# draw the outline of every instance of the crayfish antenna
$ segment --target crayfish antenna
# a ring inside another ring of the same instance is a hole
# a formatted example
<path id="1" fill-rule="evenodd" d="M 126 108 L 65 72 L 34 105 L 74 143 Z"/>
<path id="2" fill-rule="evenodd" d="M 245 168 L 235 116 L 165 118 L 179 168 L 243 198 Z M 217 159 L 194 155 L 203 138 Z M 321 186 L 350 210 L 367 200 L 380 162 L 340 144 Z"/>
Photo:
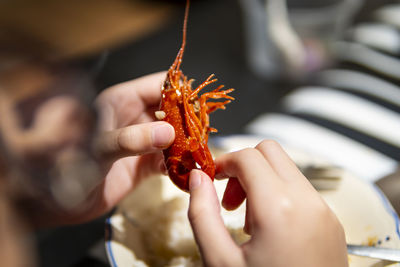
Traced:
<path id="1" fill-rule="evenodd" d="M 190 0 L 186 0 L 185 14 L 183 28 L 182 43 L 175 60 L 172 65 L 171 64 L 170 70 L 174 70 L 176 71 L 180 69 L 180 65 L 181 65 L 185 47 L 186 45 L 186 38 L 187 26 L 188 16 L 189 12 Z"/>

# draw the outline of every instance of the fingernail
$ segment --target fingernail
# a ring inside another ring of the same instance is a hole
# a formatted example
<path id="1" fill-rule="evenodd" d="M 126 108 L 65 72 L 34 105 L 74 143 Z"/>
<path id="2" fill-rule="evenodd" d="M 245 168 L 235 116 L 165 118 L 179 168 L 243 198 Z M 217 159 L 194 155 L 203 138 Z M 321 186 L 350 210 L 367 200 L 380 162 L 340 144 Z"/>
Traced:
<path id="1" fill-rule="evenodd" d="M 189 190 L 192 191 L 198 187 L 201 183 L 201 175 L 199 171 L 195 170 L 193 170 L 192 172 L 191 170 L 189 181 Z"/>
<path id="2" fill-rule="evenodd" d="M 156 125 L 152 127 L 152 138 L 153 146 L 156 147 L 160 148 L 164 148 L 171 144 L 173 137 L 173 127 L 170 125 L 164 123 Z"/>

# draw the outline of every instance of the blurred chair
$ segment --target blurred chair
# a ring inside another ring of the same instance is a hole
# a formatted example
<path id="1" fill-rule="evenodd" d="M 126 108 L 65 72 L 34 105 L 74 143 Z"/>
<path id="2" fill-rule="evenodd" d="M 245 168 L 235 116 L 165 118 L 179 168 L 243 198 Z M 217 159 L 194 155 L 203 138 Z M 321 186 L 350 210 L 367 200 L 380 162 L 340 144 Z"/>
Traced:
<path id="1" fill-rule="evenodd" d="M 399 166 L 400 156 L 400 43 L 400 5 L 396 3 L 389 5 L 385 5 L 366 14 L 356 13 L 353 19 L 356 23 L 344 29 L 339 40 L 332 40 L 329 45 L 333 57 L 329 66 L 310 74 L 306 81 L 307 86 L 302 86 L 283 98 L 279 110 L 275 113 L 261 115 L 248 125 L 247 132 L 270 138 L 328 160 L 334 164 L 351 171 L 360 177 L 371 182 L 375 182 L 395 172 Z M 400 180 L 392 180 L 394 184 Z"/>

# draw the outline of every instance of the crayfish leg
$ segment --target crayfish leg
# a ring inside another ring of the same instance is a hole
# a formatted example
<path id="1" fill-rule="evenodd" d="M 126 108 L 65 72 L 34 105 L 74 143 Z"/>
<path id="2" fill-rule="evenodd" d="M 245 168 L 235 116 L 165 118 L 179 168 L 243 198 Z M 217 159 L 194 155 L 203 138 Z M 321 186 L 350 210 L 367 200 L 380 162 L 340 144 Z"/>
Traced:
<path id="1" fill-rule="evenodd" d="M 206 141 L 207 143 L 208 138 L 208 134 L 209 120 L 207 103 L 206 102 L 207 98 L 202 95 L 199 100 L 200 112 L 199 110 L 200 119 L 202 126 L 202 136 Z"/>
<path id="2" fill-rule="evenodd" d="M 216 82 L 218 80 L 216 79 L 212 79 L 214 76 L 214 74 L 211 74 L 207 79 L 194 90 L 193 90 L 189 96 L 189 99 L 191 99 L 196 96 L 197 96 L 200 91 L 207 86 L 212 83 Z"/>
<path id="3" fill-rule="evenodd" d="M 207 112 L 208 114 L 213 112 L 218 109 L 220 109 L 224 110 L 226 108 L 225 105 L 230 103 L 231 101 L 232 100 L 227 100 L 221 103 L 222 102 L 208 102 L 207 105 Z"/>
<path id="4" fill-rule="evenodd" d="M 190 137 L 194 138 L 197 142 L 201 142 L 202 138 L 202 131 L 201 133 L 202 127 L 201 122 L 197 115 L 196 116 L 196 111 L 194 105 L 190 103 L 190 98 L 184 92 L 183 96 L 184 116 L 185 118 L 186 128 L 188 132 Z"/>

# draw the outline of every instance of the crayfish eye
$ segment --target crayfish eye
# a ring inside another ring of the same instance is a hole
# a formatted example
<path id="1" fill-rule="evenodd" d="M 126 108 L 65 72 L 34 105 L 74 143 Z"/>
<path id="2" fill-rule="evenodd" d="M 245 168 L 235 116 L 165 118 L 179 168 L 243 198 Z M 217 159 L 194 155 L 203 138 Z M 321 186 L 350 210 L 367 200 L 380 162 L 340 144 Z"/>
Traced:
<path id="1" fill-rule="evenodd" d="M 163 90 L 167 90 L 171 88 L 171 84 L 169 80 L 168 79 L 166 80 L 165 81 L 163 85 L 163 89 L 162 87 Z"/>

